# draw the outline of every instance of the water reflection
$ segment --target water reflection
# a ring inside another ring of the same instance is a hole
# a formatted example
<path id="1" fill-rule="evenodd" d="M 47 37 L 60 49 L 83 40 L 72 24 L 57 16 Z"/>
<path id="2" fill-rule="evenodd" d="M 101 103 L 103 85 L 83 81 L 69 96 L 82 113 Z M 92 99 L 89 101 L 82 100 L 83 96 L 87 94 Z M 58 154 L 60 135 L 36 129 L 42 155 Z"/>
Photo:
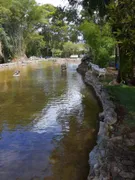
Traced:
<path id="1" fill-rule="evenodd" d="M 1 124 L 6 123 L 6 124 L 10 129 L 14 129 L 17 125 L 27 125 L 34 119 L 32 118 L 37 116 L 37 115 L 48 102 L 50 98 L 61 95 L 65 88 L 66 82 L 65 80 L 61 78 L 61 74 L 56 70 L 59 68 L 55 68 L 53 72 L 51 66 L 42 68 L 38 67 L 36 69 L 35 65 L 34 67 L 22 68 L 21 71 L 21 76 L 19 77 L 13 77 L 12 75 L 14 71 L 14 69 L 2 72 L 0 72 L 0 106 Z M 57 79 L 59 79 L 59 81 L 57 84 Z M 52 73 L 54 74 L 52 77 Z"/>
<path id="2" fill-rule="evenodd" d="M 73 74 L 68 74 L 67 77 L 67 83 L 66 90 L 61 96 L 57 98 L 53 98 L 44 109 L 43 109 L 41 114 L 40 117 L 35 120 L 34 126 L 32 126 L 32 131 L 40 133 L 41 133 L 52 130 L 51 129 L 51 128 L 56 130 L 58 127 L 58 130 L 61 126 L 59 128 L 59 122 L 58 124 L 59 119 L 65 116 L 65 115 L 67 116 L 73 112 L 71 111 L 79 110 L 77 111 L 81 111 L 82 109 L 81 105 L 82 99 L 81 89 L 85 87 L 82 86 L 84 86 L 81 80 L 81 77 L 78 76 L 78 81 L 76 81 L 76 78 L 73 77 Z M 79 81 L 80 81 L 79 85 L 78 82 Z M 49 126 L 49 130 L 48 128 Z M 67 128 L 68 130 L 68 127 Z"/>
<path id="3" fill-rule="evenodd" d="M 81 180 L 86 179 L 88 172 L 88 154 L 90 150 L 95 142 L 96 124 L 97 115 L 100 109 L 97 102 L 90 89 L 84 85 L 80 76 L 75 70 L 77 65 L 75 64 L 68 64 L 68 72 L 61 72 L 59 66 L 51 63 L 42 63 L 32 66 L 22 67 L 20 77 L 13 78 L 12 75 L 14 69 L 0 72 L 0 113 L 1 117 L 0 124 L 1 137 L 0 142 L 0 180 L 6 180 L 8 179 L 13 180 L 17 179 L 22 180 L 40 179 L 53 180 Z"/>
<path id="4" fill-rule="evenodd" d="M 90 143 L 93 142 L 92 137 L 92 132 L 91 128 L 84 129 L 84 126 L 78 123 L 77 119 L 72 116 L 68 119 L 70 119 L 69 124 L 69 130 L 61 139 L 56 137 L 54 138 L 53 143 L 55 143 L 56 147 L 55 148 L 51 154 L 50 158 L 53 165 L 52 164 L 52 168 L 53 174 L 52 179 L 59 180 L 70 180 L 68 179 L 77 180 L 82 180 L 87 179 L 88 169 L 88 148 L 90 147 Z"/>

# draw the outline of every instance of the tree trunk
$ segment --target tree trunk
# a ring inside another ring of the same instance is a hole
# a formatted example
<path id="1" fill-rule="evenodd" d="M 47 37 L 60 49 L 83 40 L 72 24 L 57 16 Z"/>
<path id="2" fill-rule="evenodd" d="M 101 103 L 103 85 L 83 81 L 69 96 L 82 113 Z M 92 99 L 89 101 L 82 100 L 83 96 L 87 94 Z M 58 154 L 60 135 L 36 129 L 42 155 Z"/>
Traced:
<path id="1" fill-rule="evenodd" d="M 117 82 L 120 83 L 122 79 L 121 78 L 121 73 L 119 68 L 117 78 Z"/>
<path id="2" fill-rule="evenodd" d="M 119 49 L 120 54 L 119 59 L 120 59 L 119 62 L 120 62 L 118 74 L 117 78 L 117 82 L 120 83 L 121 81 L 125 81 L 126 84 L 128 84 L 128 82 L 132 80 L 134 75 L 133 66 L 133 61 L 134 63 L 133 58 L 133 57 L 127 55 L 127 53 L 125 49 L 121 47 Z"/>
<path id="3" fill-rule="evenodd" d="M 115 50 L 116 54 L 115 61 L 115 66 L 118 71 L 117 80 L 118 83 L 120 83 L 122 79 L 121 78 L 121 67 L 120 69 L 121 63 L 120 62 L 122 57 L 120 57 L 121 52 L 120 54 L 120 48 L 118 44 L 116 46 L 116 50 L 115 48 L 116 52 Z"/>
<path id="4" fill-rule="evenodd" d="M 117 69 L 118 58 L 117 49 L 117 44 L 115 47 L 115 68 Z"/>
<path id="5" fill-rule="evenodd" d="M 4 57 L 2 51 L 2 44 L 0 40 L 0 63 L 4 63 Z"/>

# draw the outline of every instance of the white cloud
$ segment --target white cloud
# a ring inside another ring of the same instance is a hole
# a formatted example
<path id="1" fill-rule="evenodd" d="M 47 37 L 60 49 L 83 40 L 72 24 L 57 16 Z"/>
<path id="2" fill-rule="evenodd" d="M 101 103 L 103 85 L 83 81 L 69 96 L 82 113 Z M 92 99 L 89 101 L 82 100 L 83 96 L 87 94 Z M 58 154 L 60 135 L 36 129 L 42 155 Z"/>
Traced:
<path id="1" fill-rule="evenodd" d="M 44 4 L 51 4 L 55 6 L 61 6 L 59 5 L 64 6 L 66 5 L 68 1 L 66 0 L 36 0 L 37 3 Z"/>

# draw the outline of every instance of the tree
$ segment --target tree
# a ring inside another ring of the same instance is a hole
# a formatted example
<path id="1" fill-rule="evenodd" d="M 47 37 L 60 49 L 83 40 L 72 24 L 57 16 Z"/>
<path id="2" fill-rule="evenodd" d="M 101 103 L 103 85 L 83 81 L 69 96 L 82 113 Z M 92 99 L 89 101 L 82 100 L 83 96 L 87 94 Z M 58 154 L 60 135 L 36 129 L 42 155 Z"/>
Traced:
<path id="1" fill-rule="evenodd" d="M 1 58 L 1 63 L 4 63 L 5 61 L 5 56 L 4 56 L 5 54 L 7 58 L 9 56 L 11 47 L 9 41 L 9 37 L 2 25 L 7 22 L 11 14 L 10 9 L 9 9 L 11 5 L 11 0 L 5 0 L 7 1 L 1 0 L 0 1 L 0 39 L 1 49 L 1 53 L 0 57 L 1 56 L 0 60 Z"/>
<path id="2" fill-rule="evenodd" d="M 43 13 L 42 20 L 40 24 L 41 30 L 40 34 L 43 36 L 44 36 L 44 40 L 46 43 L 46 50 L 48 53 L 49 49 L 62 49 L 62 45 L 66 40 L 67 42 L 68 27 L 64 21 L 61 17 L 62 17 L 61 13 L 61 11 L 59 15 L 58 11 L 59 9 L 49 4 L 47 4 L 42 6 Z M 47 53 L 46 55 L 48 55 Z"/>
<path id="3" fill-rule="evenodd" d="M 29 36 L 28 40 L 29 40 L 27 43 L 26 55 L 29 57 L 32 56 L 42 56 L 42 50 L 44 49 L 45 45 L 45 41 L 43 40 L 43 36 L 42 36 L 37 33 L 33 33 Z"/>
<path id="4" fill-rule="evenodd" d="M 51 55 L 52 50 L 54 55 L 61 54 L 60 52 L 63 50 L 63 44 L 68 41 L 72 41 L 76 43 L 78 42 L 78 38 L 79 32 L 77 24 L 77 15 L 76 11 L 69 9 L 71 8 L 66 8 L 54 7 L 53 5 L 47 4 L 40 6 L 33 0 L 0 0 L 1 5 L 0 8 L 0 40 L 2 49 L 1 50 L 5 61 L 6 60 L 10 59 L 24 55 L 25 53 L 29 56 L 34 55 L 41 55 L 46 56 Z M 76 22 L 76 25 L 73 23 Z"/>
<path id="5" fill-rule="evenodd" d="M 101 26 L 105 23 L 102 23 L 106 15 L 108 17 L 106 20 L 110 19 L 109 20 L 110 24 L 112 28 L 112 33 L 116 39 L 117 43 L 116 48 L 116 62 L 118 58 L 119 59 L 120 59 L 119 65 L 120 63 L 118 77 L 117 79 L 119 83 L 121 80 L 132 79 L 134 74 L 133 71 L 134 56 L 135 48 L 134 40 L 135 36 L 134 27 L 135 22 L 134 13 L 135 5 L 135 1 L 131 0 L 112 0 L 114 1 L 108 0 L 82 0 L 81 2 L 83 6 L 84 10 L 83 16 L 87 14 L 87 16 L 85 17 L 89 20 L 88 16 L 92 16 L 95 12 L 99 13 L 99 20 L 98 22 Z M 73 5 L 78 3 L 78 1 L 74 0 L 69 0 L 69 3 Z M 106 54 L 105 51 L 106 50 L 100 49 L 102 53 L 102 54 Z"/>
<path id="6" fill-rule="evenodd" d="M 43 14 L 43 16 L 42 21 L 40 25 L 41 29 L 41 35 L 44 36 L 44 40 L 46 43 L 46 50 L 49 49 L 47 50 L 51 49 L 53 54 L 54 55 L 58 53 L 60 55 L 61 53 L 59 52 L 63 50 L 63 46 L 65 42 L 69 41 L 76 42 L 74 43 L 78 42 L 78 39 L 79 31 L 76 25 L 72 23 L 74 22 L 73 17 L 71 19 L 68 14 L 69 10 L 66 10 L 59 7 L 54 7 L 53 5 L 47 4 L 42 6 Z"/>
<path id="7" fill-rule="evenodd" d="M 111 29 L 109 25 L 110 24 L 104 24 L 106 25 L 102 26 L 102 30 L 101 27 L 97 24 L 95 24 L 95 23 L 91 21 L 92 22 L 85 21 L 85 22 L 81 24 L 80 29 L 82 32 L 86 41 L 86 42 L 89 46 L 92 52 L 92 54 L 94 58 L 94 62 L 100 65 L 101 66 L 106 66 L 109 61 L 111 55 L 112 55 L 115 43 L 115 41 L 111 34 Z"/>
<path id="8" fill-rule="evenodd" d="M 133 64 L 135 53 L 135 40 L 134 42 L 135 36 L 135 29 L 134 31 L 135 25 L 134 11 L 135 7 L 135 1 L 125 0 L 120 0 L 113 3 L 112 3 L 109 5 L 110 21 L 112 27 L 112 31 L 117 41 L 119 47 L 120 61 L 120 65 L 118 78 L 117 79 L 119 83 L 121 80 L 125 80 L 128 78 L 132 79 L 134 74 L 133 71 Z"/>
<path id="9" fill-rule="evenodd" d="M 90 15 L 92 16 L 94 13 L 94 11 L 99 11 L 100 18 L 101 17 L 105 17 L 103 16 L 107 14 L 106 7 L 110 2 L 112 0 L 84 0 L 80 1 L 74 0 L 67 0 L 70 2 L 68 3 L 72 5 L 72 6 L 81 4 L 85 10 L 89 12 L 89 16 Z"/>
<path id="10" fill-rule="evenodd" d="M 58 49 L 54 49 L 53 47 L 52 52 L 52 56 L 55 57 L 61 57 L 62 53 L 62 50 Z"/>
<path id="11" fill-rule="evenodd" d="M 64 42 L 63 49 L 63 56 L 68 57 L 70 57 L 70 55 L 75 54 L 80 55 L 81 54 L 85 54 L 83 53 L 87 51 L 87 50 L 86 46 L 84 44 L 80 43 L 77 44 L 70 41 L 65 43 Z"/>
<path id="12" fill-rule="evenodd" d="M 29 34 L 31 34 L 35 31 L 36 31 L 39 20 L 40 22 L 41 14 L 41 7 L 37 5 L 35 1 L 33 0 L 7 0 L 5 1 L 1 0 L 0 15 L 0 20 L 1 24 L 0 26 L 1 38 L 3 49 L 3 53 L 6 59 L 15 57 L 16 56 L 20 56 L 24 54 L 26 49 L 27 49 L 27 43 L 29 36 L 30 38 Z"/>

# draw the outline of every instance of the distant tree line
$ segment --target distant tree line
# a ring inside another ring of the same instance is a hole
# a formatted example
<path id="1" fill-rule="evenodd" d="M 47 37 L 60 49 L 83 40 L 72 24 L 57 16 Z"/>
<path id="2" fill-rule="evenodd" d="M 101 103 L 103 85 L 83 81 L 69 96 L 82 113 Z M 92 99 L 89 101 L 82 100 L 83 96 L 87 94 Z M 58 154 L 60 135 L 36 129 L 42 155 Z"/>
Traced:
<path id="1" fill-rule="evenodd" d="M 54 56 L 64 57 L 69 56 L 73 53 L 77 53 L 77 54 L 85 52 L 87 50 L 83 44 L 84 43 L 80 43 L 78 38 L 80 34 L 79 27 L 78 23 L 77 25 L 78 19 L 76 11 L 71 10 L 58 7 L 54 7 L 53 5 L 47 4 L 40 6 L 33 0 L 0 0 L 0 62 L 2 63 L 7 62 L 8 59 L 13 59 L 24 55 L 31 56 L 40 56 L 44 57 L 53 55 Z M 67 47 L 70 43 L 70 49 Z"/>

